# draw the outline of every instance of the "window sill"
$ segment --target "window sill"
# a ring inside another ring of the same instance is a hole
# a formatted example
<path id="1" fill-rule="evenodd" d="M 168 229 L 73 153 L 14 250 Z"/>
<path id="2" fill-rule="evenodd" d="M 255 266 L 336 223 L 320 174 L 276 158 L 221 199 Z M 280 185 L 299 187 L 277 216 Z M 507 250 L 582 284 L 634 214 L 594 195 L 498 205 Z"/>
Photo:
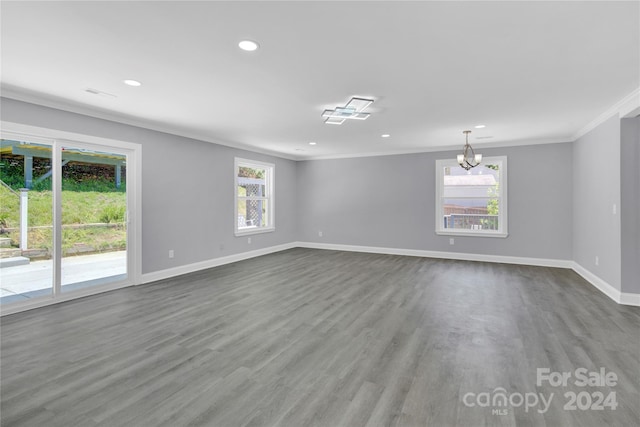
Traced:
<path id="1" fill-rule="evenodd" d="M 436 233 L 438 235 L 456 236 L 473 237 L 479 237 L 500 238 L 504 238 L 508 237 L 508 233 L 500 232 L 488 232 L 490 231 L 481 232 L 468 230 L 454 231 L 449 231 L 437 230 Z"/>
<path id="2" fill-rule="evenodd" d="M 248 235 L 259 234 L 263 233 L 274 232 L 275 231 L 275 227 L 264 228 L 260 228 L 256 227 L 257 228 L 250 228 L 238 230 L 237 229 L 234 233 L 236 237 Z"/>

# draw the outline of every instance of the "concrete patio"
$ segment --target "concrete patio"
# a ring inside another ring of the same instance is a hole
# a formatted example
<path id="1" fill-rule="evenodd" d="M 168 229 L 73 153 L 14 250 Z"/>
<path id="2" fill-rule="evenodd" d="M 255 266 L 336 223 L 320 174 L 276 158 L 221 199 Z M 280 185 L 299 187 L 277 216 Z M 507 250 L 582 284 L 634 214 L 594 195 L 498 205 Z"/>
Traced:
<path id="1" fill-rule="evenodd" d="M 67 257 L 62 259 L 62 286 L 63 292 L 89 286 L 93 286 L 124 278 L 126 274 L 126 251 L 118 251 L 97 254 Z M 30 262 L 28 265 L 17 265 L 0 269 L 0 303 L 4 304 L 20 300 L 24 300 L 51 293 L 53 280 L 52 271 L 53 264 L 52 260 Z"/>

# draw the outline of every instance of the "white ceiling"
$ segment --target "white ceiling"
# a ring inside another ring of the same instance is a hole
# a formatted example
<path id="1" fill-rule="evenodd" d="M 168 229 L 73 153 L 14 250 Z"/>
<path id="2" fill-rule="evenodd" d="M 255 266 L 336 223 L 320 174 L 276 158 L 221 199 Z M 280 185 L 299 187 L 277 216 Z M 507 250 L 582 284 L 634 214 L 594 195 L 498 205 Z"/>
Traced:
<path id="1" fill-rule="evenodd" d="M 470 140 L 475 147 L 567 141 L 594 119 L 640 86 L 640 10 L 638 1 L 546 2 L 437 2 L 433 1 L 281 2 L 179 2 L 2 2 L 2 95 L 23 99 L 206 140 L 299 158 L 425 151 L 464 144 L 463 129 L 474 129 Z M 322 110 L 344 104 L 354 95 L 374 98 L 367 121 L 348 121 L 339 126 L 323 124 Z M 237 48 L 238 41 L 249 38 L 258 41 L 260 49 L 250 54 Z M 136 79 L 144 83 L 139 89 L 123 85 L 123 79 Z M 85 90 L 91 87 L 117 96 L 92 95 Z M 472 128 L 485 123 L 485 130 Z"/>

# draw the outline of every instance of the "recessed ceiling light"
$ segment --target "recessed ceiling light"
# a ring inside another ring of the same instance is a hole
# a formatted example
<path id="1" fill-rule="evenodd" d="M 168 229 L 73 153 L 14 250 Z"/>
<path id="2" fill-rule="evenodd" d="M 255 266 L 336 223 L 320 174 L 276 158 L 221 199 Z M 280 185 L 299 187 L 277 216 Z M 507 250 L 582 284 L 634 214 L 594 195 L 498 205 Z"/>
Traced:
<path id="1" fill-rule="evenodd" d="M 390 134 L 382 134 L 381 137 L 384 138 L 389 138 L 390 136 Z"/>
<path id="2" fill-rule="evenodd" d="M 136 80 L 128 79 L 127 79 L 123 81 L 126 85 L 132 86 L 134 87 L 138 87 L 142 85 L 142 83 Z"/>
<path id="3" fill-rule="evenodd" d="M 309 142 L 309 145 L 315 145 L 318 143 L 311 141 L 313 142 Z"/>
<path id="4" fill-rule="evenodd" d="M 238 46 L 243 50 L 248 51 L 253 51 L 257 50 L 259 46 L 256 42 L 249 40 L 244 40 L 239 42 Z"/>
<path id="5" fill-rule="evenodd" d="M 475 128 L 477 129 L 481 129 L 486 127 L 486 125 L 476 125 Z"/>

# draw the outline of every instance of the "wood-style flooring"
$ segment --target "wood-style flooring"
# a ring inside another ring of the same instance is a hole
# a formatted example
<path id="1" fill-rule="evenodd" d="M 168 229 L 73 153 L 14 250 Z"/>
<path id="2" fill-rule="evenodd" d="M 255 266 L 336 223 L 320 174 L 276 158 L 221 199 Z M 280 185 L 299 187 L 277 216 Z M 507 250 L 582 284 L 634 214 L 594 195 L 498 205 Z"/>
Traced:
<path id="1" fill-rule="evenodd" d="M 1 318 L 1 426 L 91 427 L 96 426 L 292 426 L 640 426 L 640 308 L 617 305 L 570 270 L 549 268 L 297 248 L 142 286 L 132 287 Z M 615 373 L 616 385 L 579 387 L 575 383 L 575 369 Z M 573 375 L 566 385 L 537 384 L 537 368 Z M 600 396 L 615 396 L 616 408 L 591 409 Z M 526 408 L 518 396 L 532 400 L 541 394 L 551 402 L 545 412 L 543 403 Z M 580 395 L 582 409 L 567 410 L 571 392 Z M 503 406 L 499 395 L 508 397 Z"/>

